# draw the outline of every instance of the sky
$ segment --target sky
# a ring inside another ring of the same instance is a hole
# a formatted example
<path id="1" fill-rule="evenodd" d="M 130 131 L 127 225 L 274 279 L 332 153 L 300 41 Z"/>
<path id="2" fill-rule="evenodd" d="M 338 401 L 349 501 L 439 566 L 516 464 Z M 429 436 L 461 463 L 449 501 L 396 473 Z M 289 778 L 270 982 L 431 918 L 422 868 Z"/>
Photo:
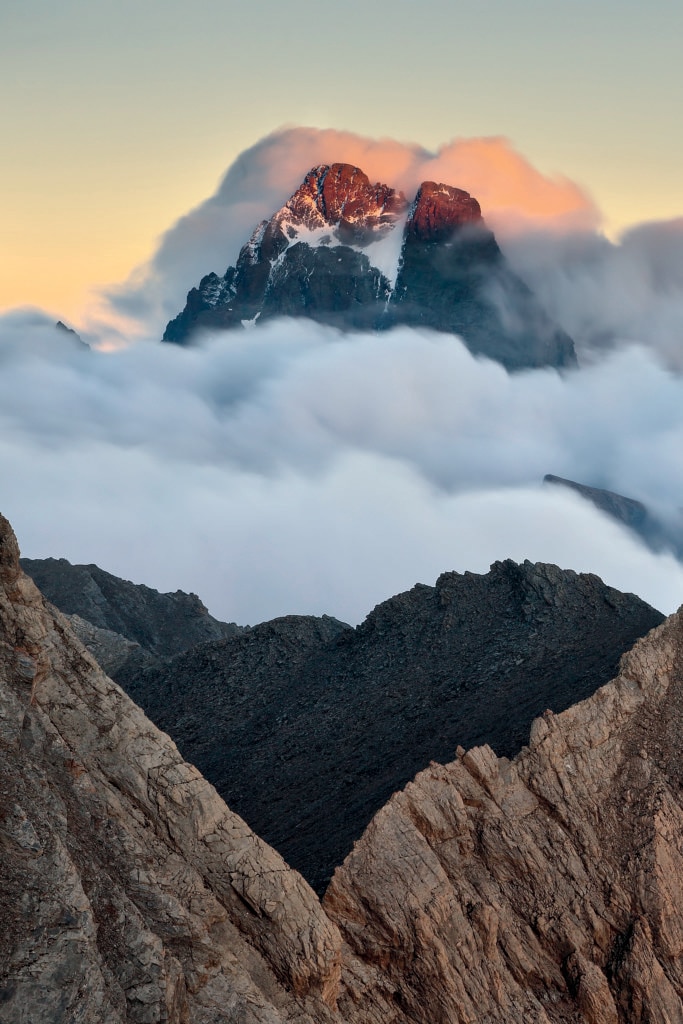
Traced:
<path id="1" fill-rule="evenodd" d="M 655 552 L 572 493 L 541 485 L 548 472 L 645 501 L 671 534 L 683 535 L 683 212 L 680 129 L 682 8 L 677 4 L 510 2 L 327 4 L 290 0 L 289 4 L 68 2 L 59 6 L 28 0 L 0 7 L 1 128 L 11 158 L 1 162 L 0 347 L 0 507 L 14 525 L 25 555 L 89 562 L 157 589 L 196 591 L 218 617 L 245 623 L 291 612 L 328 614 L 356 623 L 381 599 L 450 570 L 484 572 L 495 558 L 542 560 L 596 574 L 670 612 L 683 601 L 683 566 L 666 547 Z M 312 165 L 339 159 L 359 164 L 373 178 L 410 191 L 427 178 L 462 186 L 477 195 L 511 265 L 575 342 L 580 368 L 508 374 L 497 364 L 473 357 L 456 337 L 400 328 L 383 336 L 345 335 L 319 325 L 280 320 L 241 335 L 206 335 L 190 350 L 158 344 L 166 320 L 182 308 L 187 290 L 210 270 L 225 271 L 256 223 L 280 206 Z M 59 316 L 101 347 L 90 352 L 52 327 Z"/>
<path id="2" fill-rule="evenodd" d="M 63 0 L 58 6 L 43 0 L 6 0 L 0 7 L 0 126 L 7 156 L 0 164 L 1 222 L 0 309 L 33 303 L 77 322 L 93 288 L 125 279 L 131 269 L 147 260 L 169 224 L 214 192 L 224 172 L 240 152 L 282 125 L 308 125 L 412 142 L 432 151 L 458 138 L 504 137 L 545 175 L 564 175 L 591 193 L 611 233 L 643 220 L 664 219 L 681 214 L 680 170 L 683 144 L 679 127 L 683 74 L 678 51 L 683 32 L 683 7 L 675 0 L 657 0 L 647 6 L 630 0 L 424 0 L 420 3 L 347 0 L 344 4 L 306 0 L 236 2 L 232 0 L 164 1 Z"/>

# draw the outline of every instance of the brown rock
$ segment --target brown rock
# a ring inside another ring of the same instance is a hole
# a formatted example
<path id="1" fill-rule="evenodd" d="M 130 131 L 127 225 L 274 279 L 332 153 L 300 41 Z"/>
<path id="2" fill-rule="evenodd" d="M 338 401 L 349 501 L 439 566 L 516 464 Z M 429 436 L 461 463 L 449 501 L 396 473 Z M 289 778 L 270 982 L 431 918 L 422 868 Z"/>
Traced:
<path id="1" fill-rule="evenodd" d="M 360 168 L 343 163 L 315 167 L 307 174 L 302 184 L 273 220 L 286 230 L 286 224 L 303 225 L 311 229 L 326 226 L 338 228 L 340 237 L 346 242 L 370 240 L 374 232 L 383 226 L 390 228 L 408 205 L 403 193 L 381 183 L 371 184 L 368 177 Z"/>
<path id="2" fill-rule="evenodd" d="M 321 907 L 308 885 L 221 802 L 212 788 L 101 670 L 19 567 L 16 540 L 0 516 L 0 922 L 0 1023 L 5 1024 L 222 1024 L 642 1024 L 683 1024 L 683 681 L 683 612 L 671 617 L 623 657 L 618 677 L 577 706 L 535 719 L 528 747 L 513 759 L 498 758 L 488 746 L 462 751 L 451 765 L 432 764 L 381 809 L 335 876 Z"/>
<path id="3" fill-rule="evenodd" d="M 432 1024 L 581 1020 L 594 1024 L 639 1021 L 683 1021 L 683 805 L 679 738 L 683 724 L 683 613 L 678 613 L 640 642 L 622 660 L 620 675 L 587 700 L 558 715 L 547 714 L 535 721 L 529 746 L 510 762 L 483 746 L 466 752 L 451 764 L 424 771 L 380 811 L 332 881 L 323 903 L 328 913 L 339 925 L 346 947 L 340 1009 L 348 1021 L 422 1022 Z"/>
<path id="4" fill-rule="evenodd" d="M 406 228 L 406 234 L 421 242 L 448 242 L 456 230 L 466 224 L 482 224 L 481 208 L 477 200 L 465 191 L 445 184 L 427 181 L 422 183 L 415 199 L 413 209 Z"/>
<path id="5" fill-rule="evenodd" d="M 337 993 L 340 964 L 339 936 L 306 883 L 224 805 L 214 790 L 101 670 L 74 637 L 65 619 L 46 605 L 32 582 L 19 569 L 17 543 L 5 519 L 0 519 L 0 921 L 0 1022 L 46 1022 L 232 1022 L 327 1021 Z"/>
<path id="6" fill-rule="evenodd" d="M 575 952 L 568 958 L 567 971 L 575 990 L 576 1003 L 587 1024 L 618 1024 L 618 1015 L 606 976 L 597 965 L 587 960 L 581 953 Z"/>

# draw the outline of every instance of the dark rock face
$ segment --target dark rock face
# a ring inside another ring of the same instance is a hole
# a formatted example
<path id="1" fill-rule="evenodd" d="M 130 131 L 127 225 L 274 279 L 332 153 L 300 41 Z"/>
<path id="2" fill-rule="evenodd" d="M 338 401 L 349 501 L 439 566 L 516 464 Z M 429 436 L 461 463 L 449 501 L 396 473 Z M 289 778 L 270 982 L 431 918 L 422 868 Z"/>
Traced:
<path id="1" fill-rule="evenodd" d="M 669 549 L 678 559 L 683 559 L 683 517 L 679 516 L 678 522 L 663 522 L 641 502 L 612 491 L 583 484 L 547 473 L 544 478 L 544 483 L 566 487 L 572 490 L 614 519 L 626 526 L 639 536 L 652 550 L 659 551 Z"/>
<path id="2" fill-rule="evenodd" d="M 99 629 L 113 632 L 137 644 L 151 654 L 161 656 L 175 655 L 198 643 L 230 636 L 239 631 L 239 627 L 214 619 L 197 596 L 180 591 L 170 594 L 162 594 L 151 588 L 123 580 L 93 565 L 73 565 L 65 559 L 36 559 L 22 558 L 21 567 L 34 581 L 45 597 L 65 614 L 77 615 Z"/>
<path id="3" fill-rule="evenodd" d="M 544 482 L 569 488 L 588 500 L 598 508 L 633 529 L 638 530 L 644 526 L 647 518 L 647 509 L 641 502 L 605 489 L 592 487 L 550 474 L 545 474 Z"/>
<path id="4" fill-rule="evenodd" d="M 261 316 L 266 318 L 274 316 L 305 316 L 340 328 L 373 329 L 377 326 L 379 315 L 378 306 L 388 300 L 391 290 L 389 282 L 377 268 L 371 266 L 367 256 L 346 246 L 339 246 L 332 249 L 322 246 L 312 249 L 304 243 L 296 243 L 286 251 L 283 258 L 273 269 L 263 301 Z"/>
<path id="5" fill-rule="evenodd" d="M 433 588 L 421 585 L 378 606 L 356 630 L 333 619 L 291 616 L 268 622 L 227 640 L 204 644 L 146 670 L 120 671 L 116 680 L 177 743 L 184 756 L 198 766 L 228 803 L 320 891 L 375 813 L 393 793 L 433 760 L 451 761 L 458 745 L 490 744 L 499 755 L 511 756 L 527 741 L 531 720 L 548 708 L 558 712 L 589 695 L 614 675 L 622 652 L 663 618 L 637 598 L 606 587 L 599 578 L 529 563 L 520 566 L 508 561 L 494 564 L 487 575 L 445 573 Z"/>
<path id="6" fill-rule="evenodd" d="M 410 209 L 404 195 L 384 184 L 372 184 L 360 169 L 343 163 L 314 168 L 281 210 L 259 225 L 241 251 L 235 267 L 229 267 L 223 277 L 210 273 L 188 295 L 185 309 L 167 325 L 163 341 L 186 344 L 197 330 L 237 328 L 278 316 L 303 316 L 346 329 L 384 329 L 403 324 L 459 334 L 471 350 L 497 360 L 510 369 L 540 366 L 568 367 L 576 363 L 572 340 L 551 322 L 526 286 L 509 269 L 492 233 L 485 226 L 478 201 L 462 190 L 433 182 L 423 182 Z M 400 256 L 391 279 L 371 261 L 383 262 L 376 247 L 401 231 Z"/>
<path id="7" fill-rule="evenodd" d="M 55 323 L 55 328 L 64 334 L 68 335 L 78 348 L 89 350 L 90 346 L 86 343 L 76 331 L 68 326 L 62 321 L 60 320 Z"/>

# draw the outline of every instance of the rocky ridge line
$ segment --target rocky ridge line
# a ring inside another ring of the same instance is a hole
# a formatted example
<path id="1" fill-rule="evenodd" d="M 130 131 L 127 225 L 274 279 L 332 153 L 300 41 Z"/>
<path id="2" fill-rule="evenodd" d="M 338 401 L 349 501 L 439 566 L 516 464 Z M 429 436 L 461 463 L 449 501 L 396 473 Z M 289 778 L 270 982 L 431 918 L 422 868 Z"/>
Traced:
<path id="1" fill-rule="evenodd" d="M 201 642 L 221 639 L 239 633 L 242 628 L 233 623 L 220 622 L 212 616 L 197 595 L 179 591 L 163 594 L 152 588 L 122 579 L 94 565 L 73 565 L 64 558 L 29 559 L 21 558 L 22 568 L 34 581 L 45 597 L 65 614 L 87 621 L 93 629 L 120 635 L 130 644 L 138 645 L 141 650 L 155 656 L 173 656 Z M 90 641 L 96 647 L 98 634 L 90 630 Z M 77 632 L 84 629 L 76 620 L 74 624 Z"/>
<path id="2" fill-rule="evenodd" d="M 623 658 L 618 676 L 586 700 L 558 715 L 548 712 L 534 722 L 528 747 L 511 761 L 497 757 L 488 746 L 459 751 L 453 764 L 433 764 L 386 804 L 334 877 L 323 902 L 327 913 L 340 925 L 345 945 L 340 1013 L 347 1022 L 395 1024 L 473 1024 L 480 1022 L 555 1024 L 572 1021 L 590 1024 L 670 1024 L 683 1020 L 683 770 L 679 751 L 683 716 L 683 612 L 679 612 L 643 639 Z M 358 1003 L 358 991 L 372 993 L 372 1009 Z"/>
<path id="3" fill-rule="evenodd" d="M 465 191 L 441 183 L 423 182 L 409 208 L 405 195 L 382 183 L 372 184 L 359 167 L 336 163 L 313 168 L 290 199 L 269 220 L 261 222 L 223 276 L 210 272 L 188 293 L 186 306 L 167 326 L 162 340 L 185 345 L 199 329 L 235 329 L 280 316 L 305 317 L 346 330 L 376 330 L 405 325 L 458 334 L 473 352 L 498 360 L 510 369 L 538 366 L 573 366 L 576 361 L 572 340 L 549 319 L 524 283 L 513 274 L 481 215 L 479 203 Z M 399 231 L 390 253 L 385 244 Z"/>
<path id="4" fill-rule="evenodd" d="M 210 779 L 227 802 L 322 894 L 333 871 L 386 800 L 433 760 L 450 761 L 457 745 L 488 743 L 500 754 L 511 756 L 526 742 L 532 719 L 548 707 L 559 712 L 614 677 L 621 654 L 664 617 L 639 599 L 608 587 L 597 577 L 535 563 L 496 562 L 487 574 L 445 572 L 433 587 L 421 585 L 379 604 L 355 630 L 329 617 L 287 616 L 255 626 L 248 633 L 192 648 L 170 660 L 144 667 L 132 663 L 116 672 L 117 680 L 161 728 L 172 734 L 184 755 Z"/>

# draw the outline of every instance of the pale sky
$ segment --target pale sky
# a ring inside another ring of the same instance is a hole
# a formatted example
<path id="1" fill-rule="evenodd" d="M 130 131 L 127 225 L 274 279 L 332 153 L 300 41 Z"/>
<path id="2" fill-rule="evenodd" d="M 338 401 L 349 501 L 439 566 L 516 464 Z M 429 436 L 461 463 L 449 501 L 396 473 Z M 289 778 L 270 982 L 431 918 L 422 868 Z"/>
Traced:
<path id="1" fill-rule="evenodd" d="M 330 127 L 414 142 L 433 149 L 457 137 L 504 136 L 544 174 L 563 174 L 589 191 L 604 214 L 610 232 L 635 222 L 683 216 L 681 107 L 683 71 L 679 53 L 683 22 L 681 0 L 655 0 L 647 5 L 631 0 L 424 0 L 420 3 L 349 0 L 345 2 L 197 0 L 192 5 L 174 0 L 61 0 L 3 0 L 0 10 L 0 118 L 5 157 L 0 163 L 1 224 L 0 309 L 31 303 L 76 320 L 91 287 L 119 281 L 150 255 L 160 234 L 212 192 L 237 153 L 285 123 Z"/>

